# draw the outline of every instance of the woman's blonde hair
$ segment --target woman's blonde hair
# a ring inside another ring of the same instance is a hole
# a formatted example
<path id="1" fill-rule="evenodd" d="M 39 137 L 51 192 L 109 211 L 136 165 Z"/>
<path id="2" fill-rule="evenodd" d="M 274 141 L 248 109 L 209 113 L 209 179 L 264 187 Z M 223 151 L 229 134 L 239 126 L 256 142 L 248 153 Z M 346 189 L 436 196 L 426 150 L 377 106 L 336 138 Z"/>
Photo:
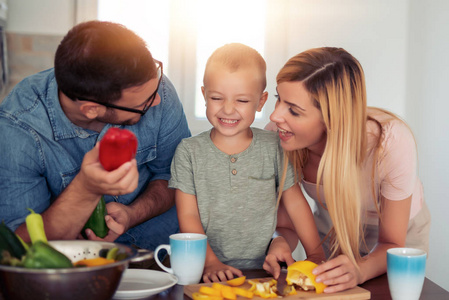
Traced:
<path id="1" fill-rule="evenodd" d="M 353 56 L 342 48 L 315 48 L 301 53 L 288 60 L 277 76 L 277 83 L 297 81 L 302 82 L 314 102 L 315 106 L 321 110 L 324 124 L 327 132 L 326 146 L 319 165 L 317 175 L 317 187 L 318 201 L 322 204 L 320 198 L 319 183 L 323 184 L 324 196 L 333 227 L 329 233 L 331 258 L 341 253 L 347 255 L 354 264 L 361 259 L 360 248 L 364 243 L 361 216 L 362 212 L 361 197 L 361 178 L 360 174 L 367 152 L 367 105 L 364 73 L 360 64 Z M 307 159 L 308 150 L 304 149 L 286 152 L 287 157 L 300 176 Z"/>

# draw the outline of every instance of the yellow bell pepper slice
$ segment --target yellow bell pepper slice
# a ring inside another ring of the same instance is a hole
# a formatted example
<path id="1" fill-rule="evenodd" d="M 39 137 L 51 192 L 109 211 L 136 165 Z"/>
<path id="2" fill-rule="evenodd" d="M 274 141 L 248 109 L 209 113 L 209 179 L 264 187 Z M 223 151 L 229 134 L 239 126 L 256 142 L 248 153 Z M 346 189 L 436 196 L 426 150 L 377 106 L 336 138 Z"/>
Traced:
<path id="1" fill-rule="evenodd" d="M 297 292 L 294 286 L 291 286 L 291 289 L 289 293 L 287 294 L 290 295 L 296 295 L 297 293 Z"/>
<path id="2" fill-rule="evenodd" d="M 84 266 L 88 267 L 99 266 L 110 264 L 115 262 L 116 261 L 112 259 L 108 259 L 101 257 L 97 257 L 99 258 L 86 259 L 78 261 L 74 263 L 74 266 L 79 267 Z"/>
<path id="3" fill-rule="evenodd" d="M 222 284 L 217 282 L 214 282 L 211 287 L 216 290 L 222 291 L 221 290 L 226 286 Z"/>
<path id="4" fill-rule="evenodd" d="M 312 272 L 313 269 L 318 266 L 318 265 L 310 261 L 297 261 L 289 266 L 287 269 L 288 271 L 286 279 L 288 285 L 296 284 L 300 286 L 303 281 L 301 277 L 304 275 L 308 278 L 310 282 L 315 288 L 317 294 L 323 293 L 324 289 L 328 286 L 322 283 L 318 283 L 315 281 L 316 277 Z"/>
<path id="5" fill-rule="evenodd" d="M 212 284 L 212 288 L 215 290 L 219 291 L 220 295 L 224 298 L 227 299 L 231 299 L 231 300 L 236 298 L 236 296 L 231 287 L 220 283 L 215 282 Z"/>
<path id="6" fill-rule="evenodd" d="M 235 287 L 240 286 L 244 284 L 246 279 L 246 276 L 240 276 L 242 277 L 238 277 L 227 281 L 227 284 L 230 286 Z"/>
<path id="7" fill-rule="evenodd" d="M 221 291 L 217 289 L 207 286 L 201 286 L 199 290 L 199 293 L 206 295 L 215 296 L 221 297 Z"/>
<path id="8" fill-rule="evenodd" d="M 257 280 L 250 279 L 249 281 L 248 279 L 248 283 L 251 284 L 251 288 L 250 286 L 249 291 L 250 291 L 254 292 L 256 288 L 258 282 L 259 284 L 259 281 Z"/>
<path id="9" fill-rule="evenodd" d="M 192 295 L 193 300 L 223 300 L 223 298 L 219 296 L 214 296 L 210 295 L 202 294 L 199 292 L 194 292 Z"/>
<path id="10" fill-rule="evenodd" d="M 233 291 L 232 287 L 228 286 L 223 286 L 223 288 L 221 290 L 221 294 L 223 298 L 231 300 L 235 300 L 237 297 L 236 293 Z"/>
<path id="11" fill-rule="evenodd" d="M 237 287 L 233 287 L 233 290 L 236 295 L 241 296 L 246 298 L 251 299 L 253 298 L 254 294 L 253 292 L 243 288 Z"/>
<path id="12" fill-rule="evenodd" d="M 259 296 L 266 299 L 271 298 L 275 298 L 278 296 L 272 289 L 272 288 L 276 282 L 275 280 L 272 280 L 268 282 L 255 282 L 254 285 L 254 292 L 253 290 L 254 295 Z"/>

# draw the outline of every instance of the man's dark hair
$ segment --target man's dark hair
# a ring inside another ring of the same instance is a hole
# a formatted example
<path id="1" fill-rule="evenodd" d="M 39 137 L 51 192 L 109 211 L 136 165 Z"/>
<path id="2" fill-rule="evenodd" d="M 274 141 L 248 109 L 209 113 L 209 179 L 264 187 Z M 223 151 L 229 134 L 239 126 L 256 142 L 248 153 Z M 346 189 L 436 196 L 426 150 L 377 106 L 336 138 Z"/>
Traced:
<path id="1" fill-rule="evenodd" d="M 55 76 L 59 89 L 72 100 L 81 99 L 90 99 L 109 103 L 118 100 L 121 96 L 122 89 L 141 85 L 157 76 L 157 70 L 151 54 L 147 48 L 145 41 L 133 32 L 122 25 L 110 22 L 90 21 L 76 25 L 70 30 L 60 43 L 55 55 Z"/>

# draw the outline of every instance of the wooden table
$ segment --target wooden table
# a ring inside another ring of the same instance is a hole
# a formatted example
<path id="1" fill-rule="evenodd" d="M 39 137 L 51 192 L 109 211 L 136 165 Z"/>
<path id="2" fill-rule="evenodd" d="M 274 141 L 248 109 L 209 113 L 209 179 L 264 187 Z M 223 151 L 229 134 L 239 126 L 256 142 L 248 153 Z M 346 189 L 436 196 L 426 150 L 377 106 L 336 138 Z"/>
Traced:
<path id="1" fill-rule="evenodd" d="M 387 275 L 385 273 L 384 275 L 377 277 L 366 282 L 360 286 L 370 291 L 371 293 L 371 299 L 377 300 L 390 300 L 391 298 L 389 290 L 388 283 Z M 425 278 L 420 300 L 445 300 L 449 299 L 449 292 L 427 278 Z"/>
<path id="2" fill-rule="evenodd" d="M 371 299 L 376 300 L 391 300 L 388 284 L 387 276 L 386 274 L 373 279 L 361 285 L 361 287 L 371 291 Z M 445 290 L 430 280 L 426 278 L 424 284 L 420 300 L 445 300 L 449 299 L 449 292 Z M 179 285 L 176 285 L 169 289 L 156 295 L 146 298 L 141 299 L 156 300 L 164 299 L 167 300 L 192 300 L 184 294 L 183 286 Z M 248 270 L 243 273 L 249 278 L 256 278 L 268 277 L 272 276 L 263 270 Z M 4 299 L 0 294 L 0 300 Z"/>
<path id="3" fill-rule="evenodd" d="M 387 275 L 383 275 L 368 281 L 360 286 L 370 291 L 371 293 L 371 299 L 376 300 L 391 300 L 388 284 Z M 424 284 L 420 300 L 449 300 L 449 292 L 445 290 L 427 278 L 426 277 Z M 154 300 L 159 299 L 182 300 L 189 300 L 190 298 L 183 294 L 183 286 L 175 285 L 175 286 L 159 294 L 148 298 Z M 249 278 L 255 278 L 267 277 L 272 276 L 263 270 L 248 270 L 243 273 Z"/>

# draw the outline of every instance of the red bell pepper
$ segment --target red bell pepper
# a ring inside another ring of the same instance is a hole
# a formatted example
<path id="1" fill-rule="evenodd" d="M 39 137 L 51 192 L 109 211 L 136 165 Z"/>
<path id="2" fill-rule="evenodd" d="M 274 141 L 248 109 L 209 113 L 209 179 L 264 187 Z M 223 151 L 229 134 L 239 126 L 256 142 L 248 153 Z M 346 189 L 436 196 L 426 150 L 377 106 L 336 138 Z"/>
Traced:
<path id="1" fill-rule="evenodd" d="M 106 133 L 100 142 L 99 155 L 100 164 L 101 163 L 105 170 L 110 171 L 114 170 L 121 166 L 124 163 L 129 161 L 134 158 L 136 154 L 138 141 L 134 133 L 126 129 L 122 129 L 111 127 Z"/>

